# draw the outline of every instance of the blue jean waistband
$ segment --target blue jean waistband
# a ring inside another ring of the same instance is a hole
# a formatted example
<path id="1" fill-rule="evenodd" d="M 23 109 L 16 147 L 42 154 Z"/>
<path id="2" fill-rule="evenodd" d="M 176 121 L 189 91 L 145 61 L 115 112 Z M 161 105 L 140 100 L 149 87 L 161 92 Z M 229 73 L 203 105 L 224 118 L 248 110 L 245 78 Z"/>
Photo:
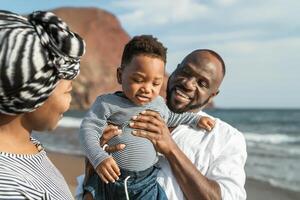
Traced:
<path id="1" fill-rule="evenodd" d="M 135 178 L 140 178 L 150 175 L 153 171 L 155 169 L 159 169 L 159 168 L 156 163 L 155 165 L 152 166 L 142 171 L 132 171 L 124 169 L 120 169 L 121 174 L 119 178 L 121 179 L 125 179 L 128 175 L 129 176 L 132 178 L 137 179 Z"/>

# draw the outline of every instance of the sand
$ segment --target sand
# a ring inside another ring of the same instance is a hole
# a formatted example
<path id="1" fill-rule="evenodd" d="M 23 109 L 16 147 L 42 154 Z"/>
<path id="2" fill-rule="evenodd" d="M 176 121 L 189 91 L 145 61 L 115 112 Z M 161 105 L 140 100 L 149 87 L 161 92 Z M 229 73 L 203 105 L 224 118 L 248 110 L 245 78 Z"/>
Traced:
<path id="1" fill-rule="evenodd" d="M 247 200 L 296 200 L 300 199 L 300 192 L 296 192 L 283 189 L 279 188 L 273 186 L 268 183 L 248 178 L 246 182 Z M 64 154 L 56 153 L 49 153 L 48 151 L 48 155 L 52 161 L 61 172 L 65 178 L 73 194 L 75 193 L 77 183 L 76 181 L 76 177 L 84 173 L 84 158 L 80 156 L 73 156 Z"/>

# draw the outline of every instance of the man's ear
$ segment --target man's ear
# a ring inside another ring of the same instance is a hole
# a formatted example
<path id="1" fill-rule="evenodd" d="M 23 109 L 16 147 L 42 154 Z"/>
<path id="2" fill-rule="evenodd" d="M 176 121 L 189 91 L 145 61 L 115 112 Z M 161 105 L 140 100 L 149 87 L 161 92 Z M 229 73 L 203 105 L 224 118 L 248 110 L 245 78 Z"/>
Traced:
<path id="1" fill-rule="evenodd" d="M 219 90 L 216 92 L 211 94 L 211 97 L 210 95 L 208 103 L 212 103 L 212 101 L 216 95 L 217 96 L 219 94 Z"/>
<path id="2" fill-rule="evenodd" d="M 122 69 L 123 68 L 119 67 L 117 69 L 117 80 L 119 84 L 122 84 Z"/>
<path id="3" fill-rule="evenodd" d="M 213 96 L 211 97 L 214 97 L 218 95 L 220 91 L 219 90 L 211 95 Z"/>

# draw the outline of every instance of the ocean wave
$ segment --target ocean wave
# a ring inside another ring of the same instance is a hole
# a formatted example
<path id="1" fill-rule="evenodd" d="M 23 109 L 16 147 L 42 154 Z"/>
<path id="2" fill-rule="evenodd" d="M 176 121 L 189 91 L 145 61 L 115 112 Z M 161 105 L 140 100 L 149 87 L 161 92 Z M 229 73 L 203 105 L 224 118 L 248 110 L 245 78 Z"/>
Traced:
<path id="1" fill-rule="evenodd" d="M 300 141 L 300 136 L 290 135 L 282 134 L 278 133 L 274 133 L 268 134 L 247 132 L 246 134 L 245 132 L 245 137 L 247 141 L 252 142 L 266 143 L 273 144 L 292 143 L 299 143 Z"/>
<path id="2" fill-rule="evenodd" d="M 58 125 L 59 127 L 72 128 L 79 128 L 82 120 L 82 118 L 71 117 L 67 117 L 65 116 L 59 121 Z"/>

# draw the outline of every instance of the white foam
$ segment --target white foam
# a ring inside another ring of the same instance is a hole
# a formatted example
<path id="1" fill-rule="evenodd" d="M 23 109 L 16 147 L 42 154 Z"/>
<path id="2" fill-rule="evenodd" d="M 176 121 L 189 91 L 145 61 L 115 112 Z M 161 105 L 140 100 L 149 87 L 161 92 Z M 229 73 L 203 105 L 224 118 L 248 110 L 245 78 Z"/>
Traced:
<path id="1" fill-rule="evenodd" d="M 82 118 L 68 117 L 64 117 L 59 121 L 58 125 L 59 127 L 74 128 L 79 128 L 82 120 Z"/>
<path id="2" fill-rule="evenodd" d="M 251 133 L 247 132 L 249 133 L 245 133 L 245 137 L 247 141 L 253 142 L 266 143 L 273 144 L 277 144 L 293 142 L 300 142 L 300 136 L 288 135 L 276 133 L 269 134 L 259 133 Z"/>

